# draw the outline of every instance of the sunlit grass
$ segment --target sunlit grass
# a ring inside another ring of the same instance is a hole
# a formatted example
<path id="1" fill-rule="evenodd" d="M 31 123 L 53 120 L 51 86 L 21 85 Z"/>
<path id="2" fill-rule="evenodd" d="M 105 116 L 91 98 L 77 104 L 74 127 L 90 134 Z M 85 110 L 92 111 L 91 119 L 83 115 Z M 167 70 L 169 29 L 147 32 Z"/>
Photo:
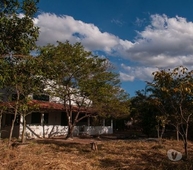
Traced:
<path id="1" fill-rule="evenodd" d="M 58 141 L 54 140 L 36 141 L 32 141 L 26 145 L 22 145 L 12 149 L 7 147 L 7 141 L 2 140 L 0 143 L 0 148 L 1 152 L 0 157 L 0 170 L 7 170 L 12 169 L 19 170 L 35 170 L 39 169 L 44 170 L 50 169 L 67 170 L 83 170 L 101 170 L 105 169 L 113 170 L 117 169 L 146 170 L 150 169 L 163 170 L 178 169 L 189 170 L 193 169 L 193 143 L 189 142 L 189 160 L 185 161 L 181 160 L 177 162 L 170 161 L 167 157 L 167 149 L 174 149 L 178 151 L 183 153 L 183 143 L 172 140 L 164 140 L 162 144 L 154 141 L 138 141 L 116 140 L 102 141 L 98 142 L 98 151 L 91 151 L 89 143 L 72 143 L 66 142 L 62 140 Z"/>

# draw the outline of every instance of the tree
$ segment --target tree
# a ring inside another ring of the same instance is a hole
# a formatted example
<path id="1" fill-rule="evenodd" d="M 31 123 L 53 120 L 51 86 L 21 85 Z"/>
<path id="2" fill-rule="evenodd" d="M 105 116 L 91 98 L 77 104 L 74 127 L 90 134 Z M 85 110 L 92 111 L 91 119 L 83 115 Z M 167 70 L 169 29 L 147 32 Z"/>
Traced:
<path id="1" fill-rule="evenodd" d="M 29 57 L 25 57 L 19 58 L 16 57 L 0 58 L 6 62 L 6 69 L 4 69 L 4 74 L 2 71 L 1 78 L 5 78 L 4 85 L 4 96 L 6 92 L 7 98 L 7 102 L 6 104 L 7 108 L 10 112 L 14 112 L 14 119 L 13 119 L 10 133 L 9 142 L 10 143 L 11 141 L 14 125 L 17 115 L 21 115 L 23 119 L 22 126 L 23 124 L 22 142 L 24 142 L 24 136 L 25 132 L 26 124 L 25 118 L 27 114 L 30 114 L 32 110 L 37 109 L 37 106 L 29 105 L 31 99 L 30 95 L 34 93 L 40 93 L 40 92 L 42 88 L 42 83 L 41 78 L 38 73 L 38 69 L 37 64 L 38 63 L 37 58 L 31 57 L 33 56 L 27 56 Z M 4 77 L 5 75 L 9 75 L 5 77 Z"/>
<path id="2" fill-rule="evenodd" d="M 154 96 L 157 96 L 158 105 L 162 107 L 169 117 L 168 118 L 171 124 L 175 126 L 177 131 L 181 136 L 183 140 L 184 144 L 185 158 L 188 158 L 188 142 L 187 144 L 188 139 L 188 135 L 189 123 L 190 123 L 193 109 L 193 71 L 188 71 L 188 69 L 182 66 L 169 70 L 161 70 L 153 73 L 154 77 L 153 83 L 149 83 L 150 86 L 157 91 L 158 91 L 162 94 L 161 96 L 157 94 L 154 91 Z"/>
<path id="3" fill-rule="evenodd" d="M 19 110 L 20 104 L 20 99 L 23 95 L 21 89 L 25 86 L 27 79 L 22 79 L 25 72 L 23 74 L 23 68 L 26 63 L 26 59 L 29 54 L 31 50 L 35 49 L 36 45 L 36 41 L 39 33 L 38 27 L 35 27 L 33 20 L 33 16 L 37 11 L 37 6 L 38 0 L 25 0 L 21 1 L 17 0 L 2 0 L 0 3 L 0 33 L 1 31 L 0 38 L 0 56 L 5 64 L 6 66 L 6 70 L 4 69 L 0 70 L 1 74 L 1 80 L 3 80 L 4 85 L 16 92 L 16 98 L 14 106 L 14 118 L 12 124 L 10 135 L 9 142 L 10 143 L 12 136 L 12 132 L 14 127 L 14 123 Z M 12 107 L 11 105 L 8 107 Z"/>
<path id="4" fill-rule="evenodd" d="M 165 131 L 166 126 L 169 122 L 168 117 L 168 106 L 169 108 L 168 98 L 162 91 L 159 87 L 152 87 L 152 84 L 150 83 L 148 83 L 148 86 L 146 88 L 148 93 L 150 93 L 149 96 L 149 101 L 153 107 L 154 107 L 156 111 L 155 118 L 156 126 L 155 126 L 157 131 L 157 135 L 158 139 L 162 139 L 163 135 Z M 166 78 L 167 77 L 163 78 L 166 79 Z"/>
<path id="5" fill-rule="evenodd" d="M 93 56 L 91 52 L 87 52 L 80 43 L 76 43 L 71 45 L 68 41 L 64 43 L 58 42 L 58 46 L 50 45 L 46 46 L 40 49 L 40 56 L 39 56 L 42 60 L 43 65 L 42 68 L 43 77 L 45 78 L 45 82 L 48 86 L 47 92 L 48 92 L 53 96 L 59 97 L 62 101 L 64 105 L 67 116 L 68 122 L 68 133 L 67 138 L 72 137 L 74 126 L 81 120 L 85 118 L 90 117 L 99 113 L 104 116 L 112 116 L 117 114 L 115 113 L 121 114 L 117 110 L 122 110 L 125 114 L 129 112 L 128 99 L 127 94 L 120 89 L 119 84 L 118 75 L 111 71 L 109 62 L 105 59 L 97 56 Z"/>
<path id="6" fill-rule="evenodd" d="M 22 2 L 18 0 L 1 0 L 0 3 L 0 33 L 1 31 L 0 38 L 0 57 L 5 56 L 9 54 L 20 55 L 25 55 L 30 54 L 28 53 L 36 47 L 36 45 L 35 45 L 38 35 L 38 27 L 34 27 L 33 17 L 37 10 L 36 3 L 37 5 L 38 0 L 23 0 Z"/>
<path id="7" fill-rule="evenodd" d="M 2 121 L 3 113 L 5 112 L 6 108 L 5 106 L 0 106 L 0 140 L 2 136 Z"/>
<path id="8" fill-rule="evenodd" d="M 5 87 L 5 82 L 7 78 L 8 75 L 6 71 L 7 70 L 7 66 L 5 61 L 4 60 L 0 60 L 0 89 L 6 88 Z M 2 127 L 1 122 L 2 124 L 2 118 L 3 114 L 6 109 L 6 107 L 2 105 L 1 107 L 0 105 L 0 139 L 1 137 Z M 2 93 L 1 91 L 0 94 L 0 102 L 3 102 L 4 98 L 3 94 Z"/>
<path id="9" fill-rule="evenodd" d="M 138 120 L 139 123 L 143 131 L 143 133 L 149 137 L 152 136 L 154 136 L 155 132 L 155 129 L 157 125 L 156 120 L 156 116 L 158 115 L 158 111 L 154 104 L 153 103 L 148 93 L 147 95 L 147 90 L 145 89 L 146 90 L 136 91 L 136 95 L 131 99 L 131 113 L 132 117 L 133 117 Z"/>

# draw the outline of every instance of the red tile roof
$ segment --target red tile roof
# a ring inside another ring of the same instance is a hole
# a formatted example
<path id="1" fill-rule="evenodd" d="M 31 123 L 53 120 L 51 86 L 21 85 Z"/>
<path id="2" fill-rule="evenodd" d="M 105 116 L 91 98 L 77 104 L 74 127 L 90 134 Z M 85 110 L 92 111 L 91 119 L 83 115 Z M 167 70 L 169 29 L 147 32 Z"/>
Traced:
<path id="1" fill-rule="evenodd" d="M 30 100 L 30 104 L 35 105 L 41 109 L 46 109 L 61 110 L 65 110 L 65 108 L 63 104 L 53 102 L 49 102 L 36 100 L 32 100 L 31 102 Z"/>
<path id="2" fill-rule="evenodd" d="M 56 110 L 65 111 L 66 108 L 65 107 L 63 104 L 52 102 L 45 101 L 35 100 L 31 100 L 30 102 L 29 100 L 29 105 L 36 106 L 37 106 L 37 108 L 44 110 Z M 5 106 L 10 108 L 14 106 L 16 102 L 12 101 L 13 102 L 2 102 L 1 101 L 0 106 Z M 86 112 L 84 111 L 88 112 L 88 111 L 92 112 L 94 110 L 92 109 L 80 108 L 80 110 L 78 111 L 82 112 Z M 79 108 L 77 106 L 73 106 L 72 109 L 72 110 L 76 112 L 76 110 L 77 112 Z M 69 107 L 67 104 L 66 107 Z"/>

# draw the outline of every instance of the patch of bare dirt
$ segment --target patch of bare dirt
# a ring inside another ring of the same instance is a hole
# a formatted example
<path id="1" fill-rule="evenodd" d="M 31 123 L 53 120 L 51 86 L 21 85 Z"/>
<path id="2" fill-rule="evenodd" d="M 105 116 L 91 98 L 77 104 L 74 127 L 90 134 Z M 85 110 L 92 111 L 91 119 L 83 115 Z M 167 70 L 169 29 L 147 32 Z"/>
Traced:
<path id="1" fill-rule="evenodd" d="M 188 170 L 193 170 L 193 143 L 191 142 L 188 143 L 189 153 L 189 160 L 187 161 L 181 160 L 177 162 L 173 162 L 167 158 L 167 151 L 170 149 L 174 149 L 182 153 L 184 152 L 183 147 L 182 141 L 178 142 L 174 140 L 164 140 L 161 144 L 154 140 L 123 140 L 113 138 L 109 136 L 105 137 L 97 138 L 91 138 L 87 137 L 81 138 L 74 137 L 73 140 L 65 140 L 64 137 L 57 138 L 47 139 L 30 140 L 26 145 L 18 145 L 17 147 L 9 148 L 7 146 L 7 140 L 0 141 L 0 170 L 35 170 L 39 169 L 44 170 L 104 170 L 148 170 L 168 170 L 172 169 L 179 170 L 183 169 Z M 98 151 L 91 150 L 90 142 L 98 142 Z"/>

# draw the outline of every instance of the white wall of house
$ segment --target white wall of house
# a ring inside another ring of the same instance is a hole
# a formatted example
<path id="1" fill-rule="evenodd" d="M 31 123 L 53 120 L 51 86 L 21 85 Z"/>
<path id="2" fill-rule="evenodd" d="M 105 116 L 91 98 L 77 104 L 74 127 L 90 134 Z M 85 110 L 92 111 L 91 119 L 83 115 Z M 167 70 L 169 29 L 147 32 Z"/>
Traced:
<path id="1" fill-rule="evenodd" d="M 59 136 L 63 136 L 67 135 L 68 130 L 68 126 L 62 126 L 61 123 L 61 114 L 60 112 L 56 112 L 54 113 L 50 113 L 49 116 L 48 123 L 44 125 L 42 124 L 31 124 L 31 115 L 29 115 L 26 117 L 27 125 L 26 134 L 25 134 L 27 138 L 39 138 L 37 137 L 46 138 Z M 90 135 L 95 135 L 108 134 L 112 134 L 113 132 L 113 121 L 111 121 L 111 125 L 106 127 L 104 123 L 103 126 L 90 126 L 89 124 L 89 120 L 88 118 L 88 122 L 85 123 L 85 125 L 77 126 L 74 127 L 73 135 L 76 136 L 83 135 L 81 134 Z M 23 127 L 20 125 L 19 133 L 21 137 Z M 21 117 L 21 122 L 23 121 Z"/>
<path id="2" fill-rule="evenodd" d="M 64 136 L 67 135 L 68 130 L 68 126 L 65 126 L 61 125 L 61 114 L 60 112 L 56 112 L 54 113 L 50 113 L 49 116 L 48 123 L 45 125 L 41 124 L 31 124 L 31 115 L 29 115 L 26 117 L 27 125 L 26 133 L 25 134 L 28 139 L 33 138 L 38 138 L 38 137 L 42 138 L 46 137 L 45 138 L 60 136 Z M 73 135 L 75 136 L 84 135 L 91 135 L 112 134 L 113 132 L 113 121 L 111 121 L 111 125 L 109 126 L 105 126 L 105 121 L 104 121 L 102 126 L 90 126 L 90 122 L 88 118 L 88 122 L 83 123 L 85 122 L 80 123 L 80 126 L 75 126 Z M 6 125 L 5 122 L 6 115 L 4 115 L 2 122 L 4 126 L 2 128 L 2 138 L 8 138 L 11 126 L 10 125 Z M 22 124 L 18 125 L 14 126 L 13 137 L 21 137 L 23 128 Z M 22 123 L 23 122 L 22 117 L 20 119 Z"/>
<path id="3" fill-rule="evenodd" d="M 113 132 L 113 127 L 111 126 L 85 126 L 84 129 L 84 133 L 85 133 L 89 135 L 95 135 L 108 134 L 112 134 Z"/>
<path id="4" fill-rule="evenodd" d="M 39 125 L 29 125 L 28 123 L 26 131 L 26 137 L 29 138 L 38 138 L 38 136 L 42 138 L 44 137 L 46 138 L 58 136 L 63 136 L 67 134 L 68 127 L 67 126 L 55 125 L 43 125 L 45 126 Z M 21 135 L 22 129 L 22 128 L 21 126 L 20 133 Z"/>
<path id="5" fill-rule="evenodd" d="M 68 131 L 68 126 L 54 125 L 47 125 L 43 126 L 39 125 L 27 125 L 26 133 L 26 137 L 30 139 L 31 138 L 38 138 L 38 136 L 42 138 L 46 138 L 60 136 L 66 136 Z M 113 128 L 110 126 L 86 126 L 84 127 L 84 131 L 81 131 L 82 126 L 75 126 L 74 129 L 73 136 L 79 136 L 83 134 L 88 135 L 97 135 L 108 134 L 112 134 L 113 132 Z M 22 127 L 20 127 L 20 136 L 22 133 Z"/>

